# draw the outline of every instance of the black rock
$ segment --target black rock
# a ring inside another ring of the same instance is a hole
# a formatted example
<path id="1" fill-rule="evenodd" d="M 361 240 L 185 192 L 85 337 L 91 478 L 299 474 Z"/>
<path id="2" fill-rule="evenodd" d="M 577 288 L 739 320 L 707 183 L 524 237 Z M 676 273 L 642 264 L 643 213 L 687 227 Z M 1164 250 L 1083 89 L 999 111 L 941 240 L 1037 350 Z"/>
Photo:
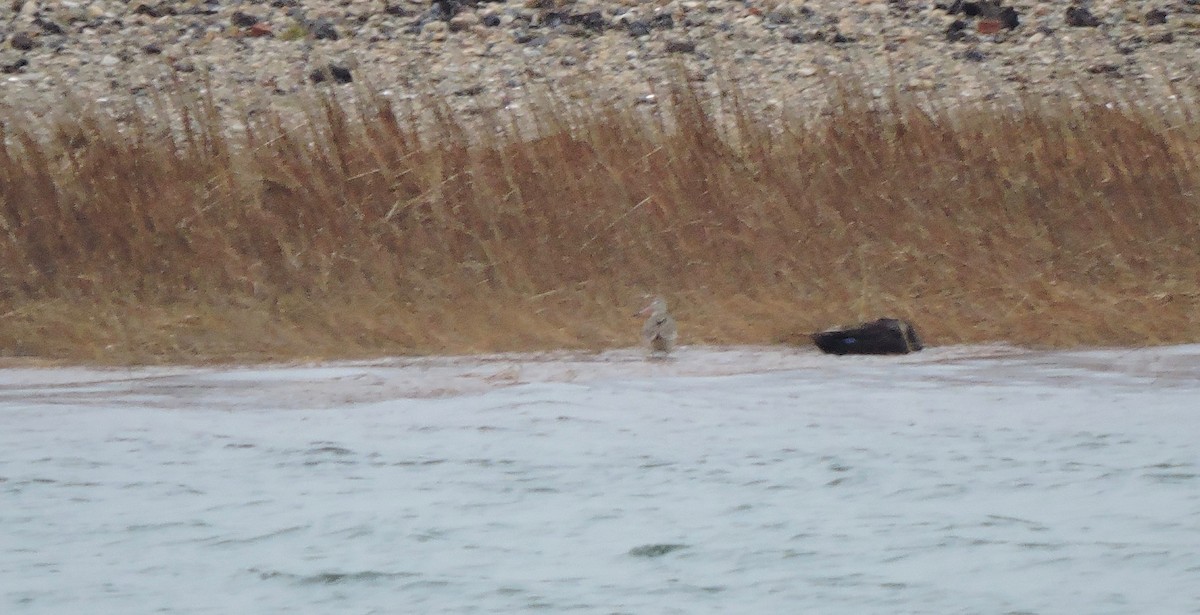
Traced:
<path id="1" fill-rule="evenodd" d="M 352 74 L 350 68 L 335 64 L 329 64 L 329 72 L 338 83 L 351 83 L 353 80 Z"/>
<path id="2" fill-rule="evenodd" d="M 601 32 L 608 26 L 607 21 L 604 16 L 600 11 L 591 11 L 587 12 L 575 14 L 569 16 L 569 22 L 573 24 L 584 28 L 591 31 Z"/>
<path id="3" fill-rule="evenodd" d="M 50 35 L 61 35 L 65 33 L 64 27 L 53 21 L 47 20 L 38 17 L 33 20 L 35 24 L 42 28 L 42 31 Z"/>
<path id="4" fill-rule="evenodd" d="M 433 0 L 432 6 L 432 10 L 438 13 L 440 18 L 444 20 L 448 20 L 452 18 L 457 14 L 461 7 L 461 3 L 456 0 Z"/>
<path id="5" fill-rule="evenodd" d="M 350 68 L 334 63 L 329 63 L 328 65 L 314 69 L 309 75 L 310 79 L 313 83 L 320 83 L 331 80 L 341 84 L 351 83 L 353 79 L 352 73 Z"/>
<path id="6" fill-rule="evenodd" d="M 1115 76 L 1119 76 L 1119 66 L 1109 63 L 1098 63 L 1090 66 L 1086 68 L 1086 71 L 1091 74 L 1101 74 Z"/>
<path id="7" fill-rule="evenodd" d="M 829 330 L 811 335 L 812 340 L 819 349 L 828 354 L 844 355 L 849 354 L 906 354 L 922 350 L 924 346 L 917 333 L 910 323 L 903 320 L 890 318 L 883 318 L 852 327 Z"/>
<path id="8" fill-rule="evenodd" d="M 485 91 L 485 86 L 481 84 L 477 84 L 453 91 L 453 95 L 462 97 L 477 96 Z"/>
<path id="9" fill-rule="evenodd" d="M 219 8 L 210 4 L 205 4 L 203 5 L 198 5 L 188 8 L 183 11 L 183 15 L 191 15 L 208 16 L 217 15 L 219 12 Z"/>
<path id="10" fill-rule="evenodd" d="M 648 22 L 649 26 L 654 29 L 670 29 L 674 28 L 674 21 L 672 16 L 668 13 L 660 13 L 650 18 Z"/>
<path id="11" fill-rule="evenodd" d="M 142 49 L 143 53 L 150 55 L 157 55 L 162 53 L 163 49 L 161 44 L 157 43 L 150 43 L 143 46 Z"/>
<path id="12" fill-rule="evenodd" d="M 1001 23 L 1004 28 L 1010 29 L 1014 29 L 1020 25 L 1019 14 L 1015 8 L 1010 7 L 1006 7 L 1001 9 L 997 15 L 997 18 Z"/>
<path id="13" fill-rule="evenodd" d="M 686 40 L 672 40 L 666 42 L 664 49 L 665 53 L 694 53 L 696 49 L 696 45 L 694 42 Z"/>
<path id="14" fill-rule="evenodd" d="M 318 19 L 312 26 L 311 32 L 314 38 L 318 40 L 339 40 L 340 36 L 339 32 L 331 21 L 327 19 Z"/>
<path id="15" fill-rule="evenodd" d="M 1167 23 L 1167 13 L 1160 9 L 1152 9 L 1147 11 L 1144 17 L 1146 25 L 1161 25 Z"/>
<path id="16" fill-rule="evenodd" d="M 138 3 L 133 10 L 133 14 L 146 16 L 156 18 L 162 17 L 167 14 L 163 7 L 157 4 L 152 4 L 142 2 L 144 3 Z"/>
<path id="17" fill-rule="evenodd" d="M 784 39 L 793 44 L 802 44 L 812 41 L 811 37 L 800 31 L 790 31 L 784 34 Z"/>
<path id="18" fill-rule="evenodd" d="M 945 33 L 946 37 L 949 42 L 958 42 L 964 40 L 967 36 L 967 23 L 963 20 L 956 20 L 947 27 Z"/>
<path id="19" fill-rule="evenodd" d="M 629 35 L 633 37 L 638 37 L 650 35 L 651 28 L 648 22 L 640 20 L 628 22 L 626 28 Z"/>
<path id="20" fill-rule="evenodd" d="M 482 17 L 481 20 L 482 25 L 489 27 L 497 27 L 501 25 L 501 19 L 498 15 L 492 14 L 487 14 Z"/>
<path id="21" fill-rule="evenodd" d="M 543 46 L 548 42 L 546 37 L 534 34 L 527 31 L 519 31 L 513 34 L 515 43 L 535 47 Z"/>
<path id="22" fill-rule="evenodd" d="M 976 48 L 966 49 L 962 54 L 962 58 L 967 61 L 978 62 L 983 62 L 986 58 L 985 54 Z"/>
<path id="23" fill-rule="evenodd" d="M 240 11 L 235 11 L 231 17 L 231 22 L 235 27 L 246 28 L 253 26 L 258 23 L 259 19 L 258 17 L 251 14 Z"/>
<path id="24" fill-rule="evenodd" d="M 13 60 L 0 59 L 0 72 L 7 74 L 17 73 L 29 65 L 29 61 L 24 57 L 20 57 Z"/>
<path id="25" fill-rule="evenodd" d="M 9 42 L 12 48 L 23 51 L 27 51 L 35 47 L 36 43 L 32 36 L 24 32 L 18 32 L 12 36 Z"/>
<path id="26" fill-rule="evenodd" d="M 568 15 L 564 12 L 552 11 L 543 14 L 538 22 L 538 26 L 552 28 L 556 28 L 566 23 L 568 19 Z"/>
<path id="27" fill-rule="evenodd" d="M 982 7 L 980 2 L 962 2 L 961 7 L 962 13 L 970 17 L 974 17 L 978 16 L 983 12 Z"/>
<path id="28" fill-rule="evenodd" d="M 947 3 L 939 3 L 935 4 L 935 8 L 940 8 L 946 11 L 947 14 L 954 15 L 961 13 L 962 11 L 963 0 L 954 0 L 953 2 Z"/>
<path id="29" fill-rule="evenodd" d="M 1066 9 L 1065 21 L 1068 26 L 1075 27 L 1098 27 L 1102 22 L 1086 8 L 1078 6 L 1071 6 Z"/>

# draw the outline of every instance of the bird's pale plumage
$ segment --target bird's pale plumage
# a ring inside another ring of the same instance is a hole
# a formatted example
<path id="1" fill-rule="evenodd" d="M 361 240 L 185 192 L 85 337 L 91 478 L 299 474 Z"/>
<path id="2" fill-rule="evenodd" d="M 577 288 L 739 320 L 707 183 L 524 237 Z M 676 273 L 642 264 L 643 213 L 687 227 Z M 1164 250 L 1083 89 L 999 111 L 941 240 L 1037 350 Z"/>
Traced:
<path id="1" fill-rule="evenodd" d="M 642 310 L 637 315 L 647 317 L 642 329 L 643 340 L 654 353 L 669 354 L 673 349 L 678 336 L 676 322 L 668 311 L 665 299 L 661 297 L 656 297 Z"/>

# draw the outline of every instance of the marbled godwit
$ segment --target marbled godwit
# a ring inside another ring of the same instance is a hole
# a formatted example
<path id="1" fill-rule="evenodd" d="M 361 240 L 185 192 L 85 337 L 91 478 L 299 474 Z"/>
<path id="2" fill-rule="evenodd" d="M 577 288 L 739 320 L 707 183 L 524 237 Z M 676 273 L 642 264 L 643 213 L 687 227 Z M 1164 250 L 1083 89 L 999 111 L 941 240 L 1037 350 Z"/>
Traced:
<path id="1" fill-rule="evenodd" d="M 665 299 L 660 296 L 655 298 L 643 309 L 635 315 L 647 317 L 642 329 L 642 337 L 653 353 L 665 355 L 671 352 L 674 347 L 677 337 L 677 328 L 675 320 L 668 311 Z"/>

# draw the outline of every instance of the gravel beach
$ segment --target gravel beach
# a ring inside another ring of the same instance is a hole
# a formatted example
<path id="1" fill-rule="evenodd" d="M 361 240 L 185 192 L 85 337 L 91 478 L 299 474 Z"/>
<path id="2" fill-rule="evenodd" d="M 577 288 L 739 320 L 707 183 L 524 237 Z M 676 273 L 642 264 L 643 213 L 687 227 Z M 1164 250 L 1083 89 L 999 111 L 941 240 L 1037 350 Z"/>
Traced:
<path id="1" fill-rule="evenodd" d="M 1200 2 L 1185 0 L 1151 2 L 1104 0 L 1080 3 L 1060 0 L 988 2 L 893 0 L 579 0 L 515 0 L 492 2 L 457 0 L 279 0 L 254 2 L 231 0 L 16 0 L 0 6 L 0 100 L 10 113 L 43 115 L 60 108 L 65 96 L 116 111 L 180 84 L 193 91 L 209 86 L 218 104 L 229 109 L 265 105 L 285 109 L 320 88 L 339 89 L 349 97 L 364 82 L 399 101 L 431 93 L 465 115 L 520 108 L 549 85 L 558 95 L 595 104 L 655 105 L 661 84 L 685 77 L 705 96 L 716 96 L 735 81 L 753 111 L 768 114 L 819 109 L 830 100 L 830 86 L 843 76 L 858 80 L 871 96 L 883 96 L 891 86 L 949 101 L 1008 99 L 1025 94 L 1072 98 L 1095 90 L 1154 102 L 1194 91 L 1200 50 Z"/>

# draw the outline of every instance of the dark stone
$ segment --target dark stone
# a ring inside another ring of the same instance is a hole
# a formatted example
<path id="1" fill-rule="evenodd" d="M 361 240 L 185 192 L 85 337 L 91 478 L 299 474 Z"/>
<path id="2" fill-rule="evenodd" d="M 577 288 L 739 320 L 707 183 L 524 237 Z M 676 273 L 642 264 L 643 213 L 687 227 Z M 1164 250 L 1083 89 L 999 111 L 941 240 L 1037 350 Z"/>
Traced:
<path id="1" fill-rule="evenodd" d="M 638 37 L 650 35 L 651 28 L 648 22 L 640 20 L 629 22 L 626 27 L 628 34 L 633 37 Z"/>
<path id="2" fill-rule="evenodd" d="M 1075 27 L 1098 27 L 1102 22 L 1086 8 L 1078 6 L 1071 6 L 1066 9 L 1065 21 L 1068 26 Z"/>
<path id="3" fill-rule="evenodd" d="M 982 8 L 980 2 L 962 2 L 961 7 L 962 13 L 969 17 L 976 17 L 982 14 Z"/>
<path id="4" fill-rule="evenodd" d="M 894 12 L 904 16 L 908 16 L 912 12 L 920 9 L 910 4 L 908 0 L 888 0 L 889 9 Z"/>
<path id="5" fill-rule="evenodd" d="M 1162 25 L 1167 23 L 1167 13 L 1160 9 L 1152 9 L 1147 11 L 1144 17 L 1146 25 Z"/>
<path id="6" fill-rule="evenodd" d="M 947 3 L 935 3 L 934 7 L 945 10 L 950 15 L 955 15 L 962 12 L 962 8 L 963 0 L 954 0 L 953 2 Z"/>
<path id="7" fill-rule="evenodd" d="M 29 61 L 24 57 L 20 57 L 13 60 L 0 59 L 0 72 L 7 74 L 11 74 L 18 73 L 29 65 Z"/>
<path id="8" fill-rule="evenodd" d="M 351 83 L 353 79 L 352 73 L 350 68 L 338 64 L 330 63 L 328 65 L 314 69 L 309 75 L 310 79 L 313 83 L 322 83 L 326 81 L 334 81 L 341 84 Z"/>
<path id="9" fill-rule="evenodd" d="M 477 84 L 454 91 L 453 95 L 462 97 L 473 96 L 477 96 L 485 91 L 485 86 L 481 84 Z"/>
<path id="10" fill-rule="evenodd" d="M 1174 42 L 1175 38 L 1173 32 L 1165 32 L 1153 35 L 1152 35 L 1147 38 L 1147 42 L 1154 44 L 1169 44 Z"/>
<path id="11" fill-rule="evenodd" d="M 668 13 L 661 13 L 649 18 L 648 25 L 653 29 L 673 29 L 675 24 L 672 16 Z"/>
<path id="12" fill-rule="evenodd" d="M 1002 26 L 1007 29 L 1015 29 L 1020 25 L 1019 14 L 1015 8 L 1010 7 L 1006 7 L 1001 9 L 997 15 L 997 19 L 1001 22 Z"/>
<path id="13" fill-rule="evenodd" d="M 539 26 L 551 28 L 556 28 L 567 22 L 568 16 L 566 13 L 555 11 L 544 13 L 539 21 Z"/>
<path id="14" fill-rule="evenodd" d="M 18 50 L 25 51 L 31 50 L 36 45 L 36 41 L 28 33 L 22 32 L 18 32 L 12 36 L 9 42 L 11 47 Z"/>
<path id="15" fill-rule="evenodd" d="M 301 6 L 300 0 L 271 0 L 271 6 L 275 8 L 293 8 Z"/>
<path id="16" fill-rule="evenodd" d="M 606 20 L 600 11 L 592 11 L 583 13 L 574 14 L 569 17 L 569 21 L 573 24 L 595 32 L 602 32 L 608 25 Z"/>
<path id="17" fill-rule="evenodd" d="M 61 35 L 65 34 L 65 29 L 57 23 L 53 21 L 43 19 L 39 17 L 34 20 L 35 24 L 42 28 L 43 32 L 50 35 Z"/>
<path id="18" fill-rule="evenodd" d="M 146 54 L 151 55 L 157 55 L 162 53 L 163 49 L 161 44 L 157 43 L 149 43 L 142 47 L 142 51 Z"/>
<path id="19" fill-rule="evenodd" d="M 536 47 L 540 47 L 546 44 L 548 39 L 544 36 L 536 35 L 527 31 L 521 31 L 514 34 L 514 43 Z"/>
<path id="20" fill-rule="evenodd" d="M 329 66 L 329 72 L 337 82 L 342 84 L 351 83 L 353 80 L 352 74 L 350 68 L 331 63 Z"/>
<path id="21" fill-rule="evenodd" d="M 154 18 L 162 17 L 167 13 L 160 5 L 145 3 L 140 3 L 132 10 L 133 14 L 146 16 Z"/>
<path id="22" fill-rule="evenodd" d="M 498 15 L 492 14 L 487 14 L 482 17 L 481 20 L 482 25 L 489 27 L 497 27 L 501 25 L 501 19 Z"/>
<path id="23" fill-rule="evenodd" d="M 209 4 L 202 5 L 196 5 L 184 10 L 183 14 L 187 15 L 210 16 L 217 15 L 219 12 L 219 8 Z"/>
<path id="24" fill-rule="evenodd" d="M 900 319 L 882 318 L 875 321 L 861 324 L 853 327 L 827 330 L 811 336 L 814 343 L 819 349 L 828 354 L 844 355 L 849 354 L 906 354 L 922 350 L 924 346 L 917 333 L 910 323 Z"/>
<path id="25" fill-rule="evenodd" d="M 327 19 L 319 19 L 313 24 L 311 32 L 314 38 L 318 40 L 333 40 L 335 41 L 340 39 L 340 35 L 333 23 Z"/>
<path id="26" fill-rule="evenodd" d="M 665 53 L 694 53 L 696 49 L 696 46 L 694 42 L 686 40 L 672 40 L 666 42 L 664 49 Z"/>
<path id="27" fill-rule="evenodd" d="M 853 42 L 853 39 L 847 37 L 838 31 L 834 30 L 831 34 L 827 39 L 831 44 L 844 44 Z"/>
<path id="28" fill-rule="evenodd" d="M 947 27 L 945 33 L 946 37 L 949 42 L 958 42 L 964 40 L 967 36 L 967 23 L 963 20 L 956 20 Z"/>
<path id="29" fill-rule="evenodd" d="M 384 13 L 391 16 L 402 17 L 408 15 L 408 11 L 400 4 L 393 4 L 389 2 L 384 9 Z"/>
<path id="30" fill-rule="evenodd" d="M 1101 74 L 1115 76 L 1119 76 L 1119 66 L 1109 63 L 1098 63 L 1090 66 L 1086 68 L 1086 71 L 1091 74 Z"/>
<path id="31" fill-rule="evenodd" d="M 231 17 L 231 22 L 234 26 L 242 28 L 248 28 L 258 23 L 259 19 L 258 17 L 251 14 L 240 11 L 235 11 Z"/>
<path id="32" fill-rule="evenodd" d="M 432 6 L 432 10 L 438 13 L 439 19 L 448 20 L 454 17 L 461 8 L 461 4 L 456 0 L 433 0 Z"/>
<path id="33" fill-rule="evenodd" d="M 978 62 L 983 62 L 986 58 L 985 54 L 976 48 L 966 49 L 962 54 L 962 58 L 967 61 Z"/>
<path id="34" fill-rule="evenodd" d="M 784 34 L 784 39 L 793 44 L 803 44 L 811 41 L 811 37 L 800 31 L 790 31 Z"/>

